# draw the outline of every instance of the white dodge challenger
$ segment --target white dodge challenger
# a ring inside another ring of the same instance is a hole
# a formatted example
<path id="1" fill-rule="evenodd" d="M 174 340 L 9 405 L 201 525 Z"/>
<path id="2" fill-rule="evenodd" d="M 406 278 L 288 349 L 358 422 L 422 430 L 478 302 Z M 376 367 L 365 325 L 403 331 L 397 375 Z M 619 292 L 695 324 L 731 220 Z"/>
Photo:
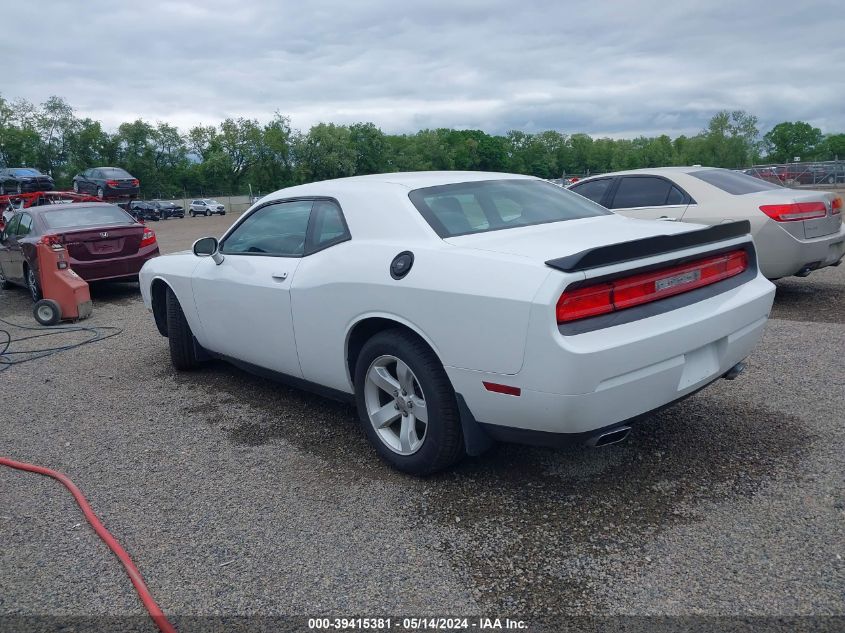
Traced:
<path id="1" fill-rule="evenodd" d="M 375 175 L 313 183 L 281 190 L 258 201 L 220 238 L 202 238 L 192 250 L 149 260 L 140 273 L 143 300 L 169 344 L 173 365 L 182 371 L 196 368 L 206 359 L 221 358 L 249 370 L 356 403 L 364 430 L 382 458 L 403 471 L 423 475 L 448 467 L 466 454 L 480 454 L 495 440 L 551 445 L 577 441 L 599 446 L 625 438 L 633 420 L 695 392 L 720 377 L 734 378 L 761 337 L 773 301 L 774 287 L 760 272 L 747 221 L 709 227 L 621 217 L 578 195 L 538 179 L 516 175 L 468 172 L 424 172 Z"/>

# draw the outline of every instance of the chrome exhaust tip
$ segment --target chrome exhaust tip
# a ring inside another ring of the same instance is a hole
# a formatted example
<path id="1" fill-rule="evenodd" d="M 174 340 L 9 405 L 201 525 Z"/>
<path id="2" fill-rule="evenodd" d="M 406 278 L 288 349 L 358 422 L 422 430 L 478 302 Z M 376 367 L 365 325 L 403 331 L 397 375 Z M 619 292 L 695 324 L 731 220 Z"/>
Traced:
<path id="1" fill-rule="evenodd" d="M 737 378 L 746 368 L 746 364 L 743 362 L 739 362 L 724 374 L 722 377 L 727 380 L 733 380 Z"/>
<path id="2" fill-rule="evenodd" d="M 592 436 L 586 441 L 585 445 L 592 448 L 596 448 L 613 444 L 618 443 L 626 439 L 632 428 L 628 426 L 619 426 L 607 431 Z"/>

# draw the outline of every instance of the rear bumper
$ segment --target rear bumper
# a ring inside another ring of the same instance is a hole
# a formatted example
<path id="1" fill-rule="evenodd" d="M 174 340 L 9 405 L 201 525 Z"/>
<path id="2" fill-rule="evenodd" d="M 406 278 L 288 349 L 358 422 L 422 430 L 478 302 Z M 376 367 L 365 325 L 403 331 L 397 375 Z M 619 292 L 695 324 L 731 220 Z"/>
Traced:
<path id="1" fill-rule="evenodd" d="M 82 261 L 69 258 L 70 267 L 83 279 L 89 282 L 94 281 L 123 279 L 128 278 L 137 278 L 139 272 L 146 261 L 159 255 L 159 246 L 155 245 L 140 249 L 136 255 L 92 261 Z"/>
<path id="2" fill-rule="evenodd" d="M 774 299 L 774 286 L 759 274 L 748 283 L 694 304 L 637 321 L 571 336 L 560 335 L 547 308 L 537 306 L 527 341 L 524 366 L 518 374 L 504 375 L 446 367 L 456 391 L 462 394 L 474 418 L 484 425 L 556 434 L 580 434 L 611 426 L 682 399 L 720 377 L 748 355 L 761 338 Z M 514 396 L 486 391 L 483 380 L 518 387 L 522 395 Z"/>
<path id="3" fill-rule="evenodd" d="M 798 239 L 773 222 L 766 222 L 754 237 L 758 248 L 759 266 L 764 275 L 771 280 L 792 275 L 808 268 L 812 270 L 832 265 L 842 259 L 845 254 L 845 225 L 840 226 L 839 232 L 812 239 Z"/>

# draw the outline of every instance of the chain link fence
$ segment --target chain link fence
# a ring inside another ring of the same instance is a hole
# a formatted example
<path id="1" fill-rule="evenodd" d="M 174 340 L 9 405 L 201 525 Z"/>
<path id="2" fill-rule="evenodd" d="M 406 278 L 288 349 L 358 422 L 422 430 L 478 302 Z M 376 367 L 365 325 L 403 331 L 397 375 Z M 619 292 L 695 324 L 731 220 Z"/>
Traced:
<path id="1" fill-rule="evenodd" d="M 833 186 L 845 184 L 845 161 L 802 162 L 756 165 L 743 172 L 773 183 L 791 187 L 800 186 Z"/>

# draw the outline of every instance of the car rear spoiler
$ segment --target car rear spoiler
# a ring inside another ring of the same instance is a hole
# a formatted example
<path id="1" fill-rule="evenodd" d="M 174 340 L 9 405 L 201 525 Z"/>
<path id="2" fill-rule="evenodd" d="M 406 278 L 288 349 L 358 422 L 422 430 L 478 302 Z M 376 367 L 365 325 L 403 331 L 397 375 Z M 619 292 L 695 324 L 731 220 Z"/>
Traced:
<path id="1" fill-rule="evenodd" d="M 545 261 L 546 265 L 564 272 L 576 272 L 630 261 L 739 237 L 750 233 L 750 222 L 746 220 L 725 223 L 698 230 L 672 235 L 661 235 L 588 249 L 572 255 Z"/>

